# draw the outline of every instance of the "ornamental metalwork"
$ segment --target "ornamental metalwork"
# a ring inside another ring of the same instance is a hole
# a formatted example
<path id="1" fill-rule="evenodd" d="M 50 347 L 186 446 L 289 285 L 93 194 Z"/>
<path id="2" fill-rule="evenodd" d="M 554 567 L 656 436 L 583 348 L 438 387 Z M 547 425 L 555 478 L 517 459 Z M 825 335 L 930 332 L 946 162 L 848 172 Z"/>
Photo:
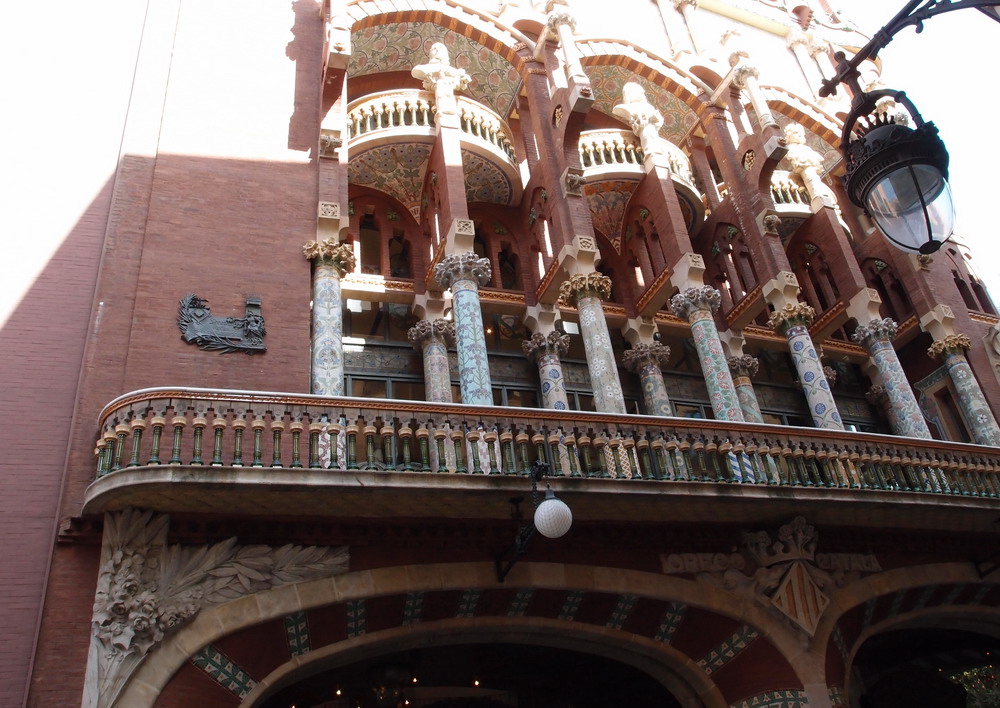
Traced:
<path id="1" fill-rule="evenodd" d="M 303 247 L 303 255 L 309 260 L 334 266 L 338 271 L 341 277 L 349 272 L 353 272 L 356 266 L 356 258 L 351 244 L 338 242 L 332 239 L 326 239 L 321 241 L 309 241 Z"/>
<path id="2" fill-rule="evenodd" d="M 471 281 L 480 286 L 488 285 L 492 274 L 490 261 L 486 258 L 482 258 L 473 252 L 449 255 L 444 258 L 441 263 L 437 264 L 434 271 L 436 280 L 444 288 L 451 288 L 454 283 L 461 281 Z"/>
<path id="3" fill-rule="evenodd" d="M 252 354 L 267 351 L 263 341 L 266 332 L 264 319 L 261 313 L 261 298 L 247 296 L 245 300 L 245 315 L 241 318 L 212 316 L 208 301 L 194 294 L 190 293 L 181 298 L 178 309 L 177 324 L 185 342 L 195 344 L 201 349 L 223 353 L 242 352 L 248 354 Z"/>
<path id="4" fill-rule="evenodd" d="M 972 342 L 970 337 L 964 334 L 953 334 L 947 336 L 940 340 L 934 342 L 927 351 L 928 355 L 932 358 L 941 358 L 944 354 L 957 353 L 961 353 L 972 346 Z"/>
<path id="5" fill-rule="evenodd" d="M 611 297 L 612 283 L 610 278 L 597 272 L 586 274 L 580 274 L 572 276 L 561 284 L 559 290 L 559 303 L 568 306 L 575 306 L 579 298 L 589 296 L 596 297 L 603 301 Z"/>
<path id="6" fill-rule="evenodd" d="M 715 312 L 721 304 L 721 293 L 716 289 L 710 286 L 688 288 L 675 296 L 670 301 L 671 310 L 674 315 L 688 320 L 693 313 L 700 311 Z"/>
<path id="7" fill-rule="evenodd" d="M 812 323 L 815 316 L 815 309 L 804 303 L 789 303 L 772 313 L 768 321 L 768 326 L 776 332 L 782 335 L 790 327 L 798 325 L 809 327 Z"/>

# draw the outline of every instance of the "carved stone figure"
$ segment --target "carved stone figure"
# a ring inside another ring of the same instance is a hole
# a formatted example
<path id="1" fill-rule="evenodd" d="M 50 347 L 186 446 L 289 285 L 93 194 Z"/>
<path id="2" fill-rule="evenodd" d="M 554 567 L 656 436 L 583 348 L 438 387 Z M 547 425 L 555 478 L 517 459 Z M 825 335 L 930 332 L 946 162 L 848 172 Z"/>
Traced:
<path id="1" fill-rule="evenodd" d="M 665 151 L 658 132 L 663 123 L 663 117 L 648 100 L 644 88 L 637 82 L 628 82 L 623 86 L 622 93 L 623 103 L 616 105 L 613 109 L 613 114 L 629 123 L 630 127 L 640 139 L 642 149 L 646 155 L 661 154 Z"/>
<path id="2" fill-rule="evenodd" d="M 437 115 L 446 114 L 457 114 L 457 102 L 455 98 L 455 91 L 466 89 L 470 80 L 468 73 L 461 69 L 451 66 L 447 46 L 439 42 L 433 44 L 431 48 L 428 63 L 416 66 L 412 70 L 412 76 L 422 80 L 425 90 L 433 91 L 435 95 L 435 107 Z"/>
<path id="3" fill-rule="evenodd" d="M 796 123 L 788 123 L 784 129 L 784 136 L 787 146 L 786 158 L 790 164 L 793 172 L 801 178 L 811 199 L 828 198 L 831 203 L 835 203 L 835 198 L 831 190 L 822 180 L 823 163 L 821 158 L 817 152 L 806 144 L 804 127 Z"/>

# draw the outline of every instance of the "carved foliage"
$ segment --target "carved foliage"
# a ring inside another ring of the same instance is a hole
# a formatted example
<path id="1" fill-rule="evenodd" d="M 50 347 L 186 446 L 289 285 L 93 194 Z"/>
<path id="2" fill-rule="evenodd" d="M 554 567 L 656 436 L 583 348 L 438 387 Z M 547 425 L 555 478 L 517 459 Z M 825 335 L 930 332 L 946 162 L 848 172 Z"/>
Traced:
<path id="1" fill-rule="evenodd" d="M 929 348 L 927 352 L 931 358 L 941 358 L 944 354 L 957 353 L 961 353 L 972 346 L 971 338 L 963 334 L 953 334 L 947 336 L 940 340 L 934 342 Z"/>
<path id="2" fill-rule="evenodd" d="M 873 320 L 866 325 L 859 325 L 852 336 L 853 341 L 864 346 L 870 346 L 871 342 L 881 340 L 885 340 L 890 341 L 895 338 L 898 329 L 898 325 L 895 321 L 889 318 Z"/>
<path id="3" fill-rule="evenodd" d="M 610 278 L 598 272 L 574 275 L 560 285 L 559 294 L 559 302 L 568 306 L 575 306 L 579 298 L 589 296 L 596 297 L 602 300 L 606 300 L 611 297 L 612 283 Z"/>
<path id="4" fill-rule="evenodd" d="M 454 283 L 461 280 L 468 280 L 476 283 L 481 286 L 488 284 L 492 273 L 490 262 L 487 258 L 481 258 L 473 252 L 448 255 L 440 263 L 435 266 L 435 277 L 441 286 L 445 288 L 451 288 Z"/>
<path id="5" fill-rule="evenodd" d="M 554 331 L 546 335 L 536 332 L 528 339 L 522 342 L 522 349 L 529 358 L 534 358 L 549 353 L 553 353 L 559 356 L 565 355 L 569 348 L 569 336 L 558 331 Z"/>
<path id="6" fill-rule="evenodd" d="M 803 303 L 792 304 L 790 303 L 772 313 L 767 325 L 782 335 L 790 326 L 801 325 L 808 327 L 812 322 L 815 316 L 815 310 L 810 306 Z"/>
<path id="7" fill-rule="evenodd" d="M 747 355 L 742 355 L 727 358 L 727 363 L 732 373 L 737 376 L 746 377 L 753 377 L 759 371 L 759 360 L 753 356 Z"/>
<path id="8" fill-rule="evenodd" d="M 436 338 L 444 340 L 447 344 L 453 344 L 455 339 L 455 327 L 454 323 L 442 318 L 431 320 L 419 320 L 408 332 L 408 339 L 418 348 L 423 346 L 424 342 L 430 338 Z"/>
<path id="9" fill-rule="evenodd" d="M 632 371 L 639 372 L 647 366 L 657 366 L 662 368 L 668 365 L 670 353 L 670 348 L 663 344 L 654 342 L 637 344 L 624 352 L 622 362 L 626 368 Z"/>
<path id="10" fill-rule="evenodd" d="M 337 242 L 332 239 L 326 239 L 321 241 L 308 241 L 303 248 L 303 254 L 307 259 L 334 266 L 342 276 L 348 272 L 354 272 L 356 261 L 353 249 L 350 244 Z"/>
<path id="11" fill-rule="evenodd" d="M 670 304 L 672 313 L 676 316 L 687 319 L 695 312 L 703 309 L 713 313 L 721 305 L 721 295 L 718 290 L 710 286 L 689 288 L 673 297 Z"/>

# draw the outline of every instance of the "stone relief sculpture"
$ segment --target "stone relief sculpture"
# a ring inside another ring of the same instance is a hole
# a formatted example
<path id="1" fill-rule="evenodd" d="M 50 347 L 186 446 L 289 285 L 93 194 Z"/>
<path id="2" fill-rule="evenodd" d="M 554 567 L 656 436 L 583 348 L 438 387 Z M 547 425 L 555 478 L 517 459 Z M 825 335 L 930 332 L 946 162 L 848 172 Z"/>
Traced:
<path id="1" fill-rule="evenodd" d="M 92 620 L 92 632 L 83 703 L 84 708 L 106 708 L 112 706 L 132 675 L 158 643 L 195 617 L 200 610 L 264 590 L 291 583 L 331 576 L 348 571 L 349 555 L 346 547 L 238 545 L 234 537 L 211 545 L 167 545 L 168 515 L 133 509 L 105 515 L 101 562 Z"/>
<path id="2" fill-rule="evenodd" d="M 468 73 L 463 70 L 450 65 L 450 59 L 447 46 L 439 42 L 433 44 L 430 51 L 428 63 L 413 67 L 411 76 L 422 80 L 425 90 L 433 91 L 435 95 L 435 108 L 437 114 L 457 114 L 457 102 L 455 98 L 455 92 L 467 88 L 470 80 Z"/>
<path id="3" fill-rule="evenodd" d="M 784 136 L 787 146 L 787 153 L 786 158 L 791 166 L 793 173 L 800 177 L 811 199 L 823 198 L 829 200 L 831 204 L 837 204 L 831 189 L 822 180 L 823 163 L 819 154 L 806 144 L 804 127 L 796 123 L 788 123 L 784 129 Z"/>

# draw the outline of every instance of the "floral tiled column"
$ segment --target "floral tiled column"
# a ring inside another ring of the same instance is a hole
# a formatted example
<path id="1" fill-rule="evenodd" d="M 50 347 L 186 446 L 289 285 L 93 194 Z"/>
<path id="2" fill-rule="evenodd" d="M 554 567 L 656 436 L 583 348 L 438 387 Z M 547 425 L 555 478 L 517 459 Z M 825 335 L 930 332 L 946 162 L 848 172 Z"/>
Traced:
<path id="1" fill-rule="evenodd" d="M 569 336 L 554 330 L 546 335 L 537 332 L 522 343 L 522 349 L 529 358 L 534 360 L 538 367 L 542 396 L 542 404 L 546 409 L 568 410 L 568 400 L 560 357 L 569 350 Z"/>
<path id="2" fill-rule="evenodd" d="M 455 338 L 455 327 L 453 323 L 443 318 L 433 320 L 421 320 L 408 331 L 408 339 L 422 350 L 426 400 L 433 402 L 453 402 L 447 347 Z"/>
<path id="3" fill-rule="evenodd" d="M 718 290 L 710 286 L 688 288 L 671 299 L 671 309 L 674 315 L 685 319 L 690 323 L 693 341 L 698 352 L 714 415 L 717 420 L 736 421 L 744 420 L 735 388 L 722 347 L 713 315 L 721 303 L 721 295 Z"/>
<path id="4" fill-rule="evenodd" d="M 942 359 L 954 386 L 961 409 L 976 444 L 1000 446 L 1000 429 L 992 412 L 963 352 L 972 345 L 971 339 L 965 334 L 951 334 L 937 341 L 928 350 L 929 357 Z"/>
<path id="5" fill-rule="evenodd" d="M 892 344 L 897 332 L 897 323 L 888 318 L 873 320 L 867 324 L 859 325 L 852 338 L 855 342 L 865 347 L 880 375 L 892 414 L 891 422 L 895 433 L 902 436 L 931 439 L 930 432 Z"/>
<path id="6" fill-rule="evenodd" d="M 662 373 L 662 368 L 668 364 L 670 349 L 662 343 L 638 343 L 624 353 L 623 360 L 625 367 L 639 375 L 643 396 L 645 410 L 648 415 L 673 416 L 674 414 Z"/>
<path id="7" fill-rule="evenodd" d="M 751 382 L 751 377 L 755 375 L 759 368 L 759 361 L 754 357 L 747 355 L 729 357 L 727 362 L 733 377 L 733 381 L 742 414 L 745 421 L 760 423 L 764 422 L 758 401 Z"/>
<path id="8" fill-rule="evenodd" d="M 319 242 L 310 241 L 303 248 L 304 256 L 313 262 L 312 348 L 311 355 L 311 390 L 313 394 L 336 396 L 344 395 L 344 368 L 343 351 L 341 278 L 345 273 L 354 271 L 355 259 L 352 246 L 327 239 Z"/>
<path id="9" fill-rule="evenodd" d="M 586 354 L 596 408 L 599 412 L 626 413 L 622 390 L 603 307 L 602 300 L 611 296 L 611 279 L 595 271 L 594 273 L 575 275 L 561 284 L 559 298 L 563 304 L 576 307 L 579 315 L 580 327 Z"/>
<path id="10" fill-rule="evenodd" d="M 462 398 L 464 404 L 493 406 L 492 388 L 478 287 L 489 282 L 491 271 L 489 260 L 478 256 L 473 252 L 445 256 L 441 263 L 435 265 L 435 276 L 442 287 L 450 289 L 452 293 L 456 343 Z"/>
<path id="11" fill-rule="evenodd" d="M 786 337 L 792 359 L 797 371 L 814 425 L 819 428 L 845 430 L 820 360 L 808 330 L 815 313 L 813 308 L 803 303 L 790 303 L 772 313 L 768 324 L 778 333 Z"/>

